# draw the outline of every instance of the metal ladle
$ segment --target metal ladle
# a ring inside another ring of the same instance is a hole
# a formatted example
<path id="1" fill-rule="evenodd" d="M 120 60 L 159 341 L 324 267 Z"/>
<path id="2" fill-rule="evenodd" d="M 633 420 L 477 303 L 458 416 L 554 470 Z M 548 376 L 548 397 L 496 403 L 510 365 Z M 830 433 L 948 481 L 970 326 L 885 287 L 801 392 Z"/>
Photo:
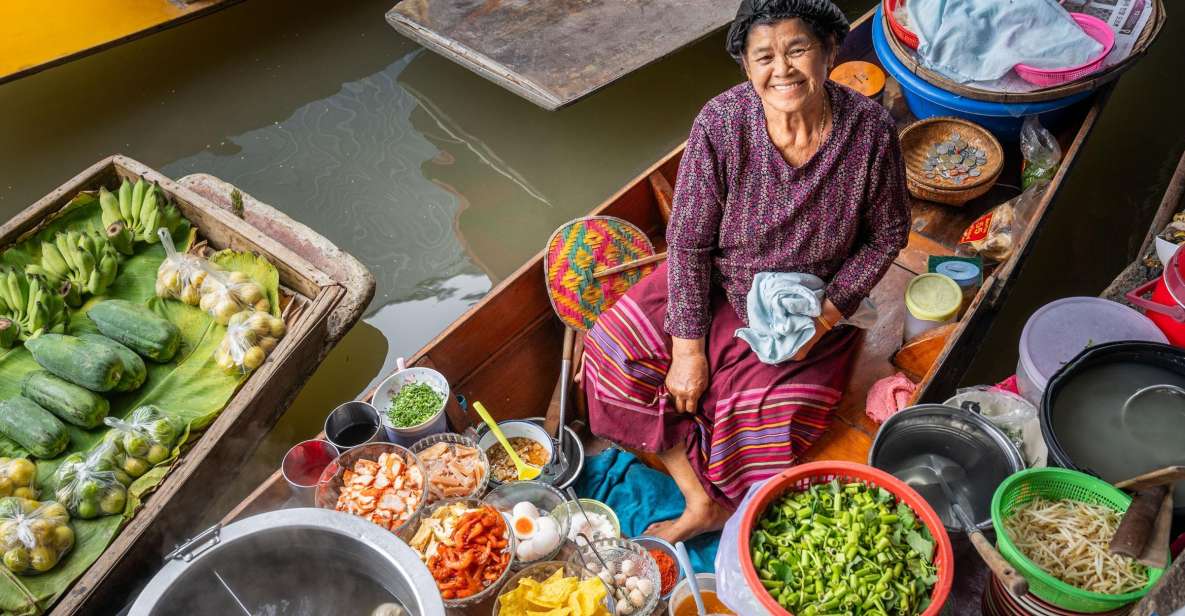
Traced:
<path id="1" fill-rule="evenodd" d="M 611 570 L 606 562 L 595 548 L 592 541 L 588 536 L 583 533 L 578 533 L 577 536 L 585 541 L 586 547 L 589 549 L 600 564 L 604 571 L 608 573 L 611 580 L 607 582 L 615 596 L 619 588 L 612 578 L 613 574 Z M 584 559 L 583 552 L 577 552 L 581 557 L 587 567 L 587 560 Z M 601 578 L 603 582 L 605 578 Z"/>

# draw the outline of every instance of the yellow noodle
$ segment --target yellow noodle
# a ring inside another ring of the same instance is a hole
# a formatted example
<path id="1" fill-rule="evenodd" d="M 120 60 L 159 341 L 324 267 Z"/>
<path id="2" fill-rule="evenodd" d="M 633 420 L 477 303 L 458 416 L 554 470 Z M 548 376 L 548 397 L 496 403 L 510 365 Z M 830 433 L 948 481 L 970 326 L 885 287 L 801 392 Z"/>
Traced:
<path id="1" fill-rule="evenodd" d="M 1049 574 L 1080 589 L 1107 594 L 1123 594 L 1143 588 L 1148 582 L 1148 569 L 1129 558 L 1112 554 L 1107 549 L 1120 520 L 1121 514 L 1107 507 L 1068 500 L 1050 500 L 1038 497 L 1016 508 L 1005 521 L 1005 527 L 1013 543 L 1024 555 Z"/>

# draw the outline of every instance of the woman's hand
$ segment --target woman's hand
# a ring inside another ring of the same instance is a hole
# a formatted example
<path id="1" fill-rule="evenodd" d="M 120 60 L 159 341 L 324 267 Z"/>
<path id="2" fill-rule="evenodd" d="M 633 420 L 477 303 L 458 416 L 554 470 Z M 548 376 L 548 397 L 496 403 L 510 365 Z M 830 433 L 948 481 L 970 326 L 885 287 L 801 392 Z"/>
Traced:
<path id="1" fill-rule="evenodd" d="M 708 367 L 704 338 L 692 339 L 677 338 L 672 338 L 672 359 L 665 381 L 666 388 L 673 399 L 677 410 L 686 413 L 693 413 L 697 410 L 699 399 L 708 387 Z"/>
<path id="2" fill-rule="evenodd" d="M 792 361 L 799 361 L 805 358 L 822 337 L 833 328 L 843 317 L 842 313 L 829 300 L 825 299 L 820 317 L 816 317 L 816 328 L 813 337 L 792 357 Z"/>

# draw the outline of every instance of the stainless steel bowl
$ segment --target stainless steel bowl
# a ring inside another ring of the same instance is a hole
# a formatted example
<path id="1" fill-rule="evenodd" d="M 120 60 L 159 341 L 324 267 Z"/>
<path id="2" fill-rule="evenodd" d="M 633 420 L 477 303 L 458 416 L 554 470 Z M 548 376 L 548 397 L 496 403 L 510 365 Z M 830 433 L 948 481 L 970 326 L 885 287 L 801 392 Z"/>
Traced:
<path id="1" fill-rule="evenodd" d="M 970 506 L 968 513 L 980 530 L 991 530 L 990 503 L 996 488 L 1006 477 L 1024 468 L 1024 462 L 1018 449 L 1001 430 L 977 414 L 958 408 L 935 404 L 925 404 L 905 409 L 890 417 L 879 430 L 869 452 L 868 463 L 901 479 L 921 494 L 939 515 L 949 532 L 962 533 L 962 527 L 955 518 L 932 467 L 932 456 L 961 468 L 961 477 L 958 481 L 947 477 L 953 491 L 961 494 Z"/>
<path id="2" fill-rule="evenodd" d="M 274 611 L 292 615 L 340 613 L 367 614 L 383 602 L 398 601 L 413 615 L 444 616 L 444 606 L 433 578 L 414 551 L 387 530 L 348 514 L 315 508 L 285 509 L 254 516 L 220 528 L 215 526 L 173 553 L 130 608 L 129 616 L 162 616 L 172 614 L 250 614 Z"/>
<path id="3" fill-rule="evenodd" d="M 563 443 L 563 453 L 567 461 L 567 468 L 552 485 L 562 490 L 574 484 L 583 469 L 584 463 L 584 446 L 576 432 L 569 427 L 565 427 L 565 437 Z M 541 426 L 545 423 L 543 417 L 532 417 L 525 420 Z M 489 430 L 484 424 L 480 424 L 477 429 L 478 440 Z M 491 478 L 490 486 L 496 485 L 496 481 Z"/>

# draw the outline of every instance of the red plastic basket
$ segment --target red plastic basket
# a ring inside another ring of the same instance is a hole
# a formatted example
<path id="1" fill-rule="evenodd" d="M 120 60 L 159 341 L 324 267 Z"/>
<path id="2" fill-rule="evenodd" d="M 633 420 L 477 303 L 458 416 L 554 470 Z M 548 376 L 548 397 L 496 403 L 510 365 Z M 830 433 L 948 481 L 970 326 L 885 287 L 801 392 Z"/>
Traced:
<path id="1" fill-rule="evenodd" d="M 919 43 L 917 35 L 899 23 L 896 19 L 893 11 L 900 6 L 904 4 L 905 0 L 883 0 L 883 13 L 888 22 L 891 31 L 898 40 L 911 49 L 917 50 Z"/>
<path id="2" fill-rule="evenodd" d="M 804 490 L 815 484 L 829 482 L 833 479 L 847 482 L 858 481 L 870 486 L 883 488 L 908 505 L 923 522 L 936 542 L 934 562 L 938 573 L 938 580 L 933 587 L 930 606 L 920 616 L 937 616 L 947 600 L 953 583 L 954 559 L 951 541 L 938 515 L 918 493 L 888 473 L 866 465 L 839 461 L 819 461 L 792 467 L 773 477 L 755 494 L 742 518 L 740 530 L 739 555 L 743 575 L 750 589 L 769 612 L 777 616 L 791 616 L 763 587 L 753 564 L 748 540 L 766 508 L 775 500 L 787 492 Z"/>

